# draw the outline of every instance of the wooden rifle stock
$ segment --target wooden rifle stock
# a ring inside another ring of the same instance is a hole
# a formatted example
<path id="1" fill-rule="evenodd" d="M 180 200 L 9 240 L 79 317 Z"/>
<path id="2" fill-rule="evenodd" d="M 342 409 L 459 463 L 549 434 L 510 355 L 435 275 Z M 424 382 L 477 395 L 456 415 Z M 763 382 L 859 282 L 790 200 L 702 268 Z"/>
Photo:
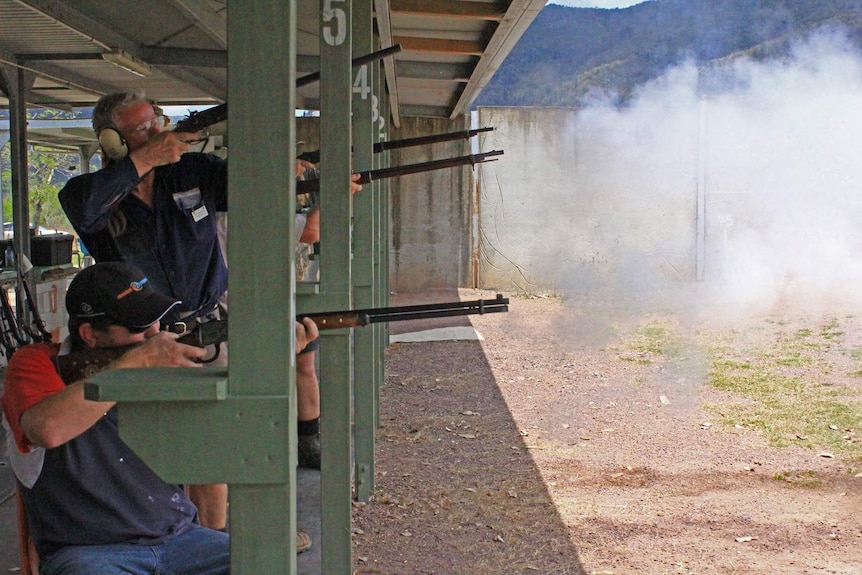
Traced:
<path id="1" fill-rule="evenodd" d="M 374 323 L 389 322 L 480 314 L 507 312 L 509 300 L 498 293 L 496 298 L 395 307 L 389 307 L 302 314 L 297 314 L 297 321 L 307 317 L 314 320 L 320 331 L 361 327 Z M 124 346 L 113 348 L 97 348 L 55 357 L 55 362 L 58 372 L 63 380 L 68 383 L 88 379 L 135 346 Z M 212 320 L 194 326 L 190 331 L 177 340 L 181 343 L 202 347 L 219 344 L 226 341 L 228 337 L 227 320 Z M 206 361 L 212 361 L 216 356 Z"/>
<path id="2" fill-rule="evenodd" d="M 63 380 L 68 383 L 90 378 L 106 366 L 120 357 L 125 353 L 140 344 L 128 346 L 90 349 L 55 357 L 55 363 L 58 372 Z M 189 332 L 176 340 L 181 343 L 203 348 L 209 345 L 216 345 L 216 354 L 204 362 L 210 362 L 218 357 L 218 347 L 221 342 L 227 341 L 227 320 L 214 320 L 204 323 L 195 325 Z"/>
<path id="3" fill-rule="evenodd" d="M 477 164 L 495 160 L 487 159 L 504 154 L 503 150 L 494 150 L 494 151 L 431 161 L 360 172 L 359 184 L 365 184 L 376 180 L 454 167 Z M 301 195 L 320 191 L 320 178 L 296 181 L 296 193 Z"/>

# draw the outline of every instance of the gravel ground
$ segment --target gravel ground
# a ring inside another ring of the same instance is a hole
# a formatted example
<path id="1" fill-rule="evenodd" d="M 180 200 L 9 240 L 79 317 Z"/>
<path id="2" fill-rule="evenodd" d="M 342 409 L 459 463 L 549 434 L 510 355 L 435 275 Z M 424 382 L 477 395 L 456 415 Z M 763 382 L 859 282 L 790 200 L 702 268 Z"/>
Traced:
<path id="1" fill-rule="evenodd" d="M 805 330 L 821 334 L 828 323 L 834 337 L 819 348 L 817 360 L 789 370 L 807 384 L 818 382 L 851 390 L 847 401 L 860 399 L 861 321 L 841 298 L 805 309 L 788 299 L 738 315 L 721 306 L 695 313 L 646 311 L 631 303 L 548 297 L 517 297 L 505 293 L 511 300 L 509 313 L 391 325 L 392 333 L 471 323 L 485 340 L 391 344 L 386 353 L 386 380 L 381 392 L 375 492 L 370 502 L 356 505 L 354 521 L 354 565 L 356 574 L 430 574 L 465 575 L 532 573 L 618 575 L 641 574 L 862 574 L 862 481 L 855 429 L 839 429 L 850 449 L 831 457 L 821 447 L 790 437 L 784 446 L 775 446 L 755 426 L 726 424 L 722 417 L 722 406 L 749 401 L 706 385 L 710 345 L 720 342 L 741 357 Z M 490 291 L 464 290 L 393 295 L 392 305 L 495 296 Z M 663 325 L 677 337 L 674 354 L 656 353 L 643 344 L 644 326 Z"/>

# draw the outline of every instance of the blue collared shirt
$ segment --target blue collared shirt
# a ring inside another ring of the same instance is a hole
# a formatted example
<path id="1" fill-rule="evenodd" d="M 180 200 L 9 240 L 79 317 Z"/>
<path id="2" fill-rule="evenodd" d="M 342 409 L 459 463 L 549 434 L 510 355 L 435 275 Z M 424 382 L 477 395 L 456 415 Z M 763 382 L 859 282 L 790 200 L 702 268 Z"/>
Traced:
<path id="1" fill-rule="evenodd" d="M 153 207 L 148 206 L 131 193 L 140 180 L 132 160 L 128 157 L 91 174 L 84 174 L 71 179 L 60 192 L 59 199 L 66 214 L 84 244 L 96 261 L 124 261 L 140 268 L 147 276 L 156 290 L 182 301 L 178 311 L 187 312 L 212 308 L 227 288 L 227 270 L 218 245 L 216 211 L 227 211 L 227 161 L 211 154 L 185 153 L 178 163 L 155 168 Z M 125 219 L 125 231 L 113 230 Z M 122 213 L 124 219 L 113 215 L 116 210 Z"/>

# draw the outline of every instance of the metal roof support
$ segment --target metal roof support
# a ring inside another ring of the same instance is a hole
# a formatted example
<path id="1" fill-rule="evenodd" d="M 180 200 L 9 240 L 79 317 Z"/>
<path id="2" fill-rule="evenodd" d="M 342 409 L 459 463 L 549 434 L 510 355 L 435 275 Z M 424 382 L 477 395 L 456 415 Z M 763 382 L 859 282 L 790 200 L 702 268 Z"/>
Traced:
<path id="1" fill-rule="evenodd" d="M 320 0 L 321 108 L 320 132 L 321 146 L 321 223 L 320 294 L 317 300 L 330 309 L 346 309 L 353 306 L 353 274 L 352 199 L 349 191 L 351 170 L 352 118 L 352 2 L 348 0 Z M 353 329 L 323 332 L 320 354 L 322 463 L 321 468 L 321 513 L 322 543 L 321 572 L 329 574 L 351 573 L 352 563 L 351 524 L 352 520 L 351 465 L 352 449 Z"/>
<path id="2" fill-rule="evenodd" d="M 392 116 L 392 125 L 397 128 L 400 127 L 399 102 L 397 85 L 395 73 L 395 63 L 393 59 L 385 59 L 384 66 L 386 82 L 386 92 L 389 96 L 390 109 Z M 393 45 L 393 40 L 391 27 L 390 10 L 389 0 L 374 0 L 374 6 L 377 23 L 377 27 L 382 46 L 388 46 Z"/>
<path id="3" fill-rule="evenodd" d="M 375 409 L 377 383 L 375 379 L 376 341 L 376 329 L 357 330 L 354 336 L 354 369 L 355 387 L 354 391 L 355 447 L 355 493 L 359 501 L 368 501 L 374 486 L 374 446 L 376 426 Z M 375 246 L 379 240 L 374 215 L 377 208 L 373 185 L 367 185 L 354 202 L 355 250 L 353 282 L 355 307 L 360 309 L 375 306 L 377 286 L 375 282 L 374 271 L 377 263 Z M 355 170 L 368 170 L 373 168 L 373 141 L 379 115 L 374 85 L 373 65 L 369 64 L 356 69 L 353 84 L 353 114 L 354 120 L 353 165 Z M 355 53 L 363 54 L 374 52 L 372 0 L 353 0 L 353 48 Z"/>
<path id="4" fill-rule="evenodd" d="M 374 195 L 375 208 L 374 213 L 374 223 L 377 237 L 376 252 L 375 283 L 376 289 L 375 307 L 388 307 L 390 302 L 389 295 L 389 214 L 390 206 L 389 201 L 390 179 L 377 180 L 371 191 Z M 374 142 L 381 142 L 389 139 L 390 127 L 389 102 L 387 97 L 385 67 L 382 63 L 375 66 L 375 93 L 378 99 L 377 108 L 380 115 L 374 130 Z M 381 323 L 373 326 L 375 330 L 376 352 L 375 364 L 376 368 L 375 379 L 376 383 L 374 405 L 374 417 L 375 427 L 379 427 L 379 406 L 380 390 L 385 380 L 385 351 L 388 344 L 389 323 Z M 389 166 L 389 151 L 375 154 L 375 168 L 385 167 Z"/>
<path id="5" fill-rule="evenodd" d="M 15 231 L 13 243 L 16 254 L 26 254 L 29 258 L 30 252 L 29 216 L 28 157 L 26 139 L 27 122 L 26 111 L 26 93 L 33 84 L 35 75 L 18 67 L 0 64 L 0 86 L 9 98 L 11 176 L 12 198 L 12 220 Z M 26 315 L 27 311 L 19 302 L 17 311 Z M 23 321 L 28 321 L 28 317 L 18 316 Z"/>
<path id="6" fill-rule="evenodd" d="M 287 88 L 295 85 L 296 27 L 296 2 L 271 2 L 267 0 L 253 0 L 232 4 L 229 13 L 229 85 L 231 114 L 243 121 L 231 124 L 231 153 L 229 177 L 232 211 L 229 221 L 230 293 L 231 318 L 230 396 L 248 397 L 255 409 L 237 410 L 236 418 L 263 418 L 269 400 L 274 399 L 281 406 L 278 414 L 279 442 L 267 446 L 259 439 L 240 448 L 249 452 L 249 472 L 260 462 L 272 460 L 281 472 L 278 481 L 265 483 L 249 480 L 230 485 L 230 508 L 232 567 L 233 574 L 295 573 L 296 489 L 296 399 L 294 342 L 295 292 L 294 277 L 295 239 L 294 230 L 295 196 L 294 152 L 296 148 L 295 113 L 295 90 Z M 262 337 L 261 326 L 265 326 L 266 337 Z"/>
<path id="7" fill-rule="evenodd" d="M 375 189 L 376 198 L 379 208 L 375 216 L 380 220 L 378 225 L 381 239 L 377 247 L 379 252 L 378 259 L 380 265 L 378 270 L 379 282 L 377 306 L 384 307 L 389 305 L 389 287 L 390 211 L 390 200 L 389 193 L 392 180 L 388 179 L 377 180 L 378 185 Z M 376 70 L 377 81 L 375 86 L 382 123 L 380 130 L 375 133 L 376 142 L 388 141 L 394 124 L 389 114 L 390 106 L 387 88 L 386 71 L 384 66 L 379 65 Z M 375 169 L 390 166 L 390 154 L 388 150 L 381 153 L 375 154 Z M 384 322 L 381 326 L 383 341 L 382 348 L 388 347 L 388 334 L 389 324 Z"/>
<path id="8" fill-rule="evenodd" d="M 247 0 L 231 7 L 229 49 L 231 113 L 242 120 L 232 125 L 229 185 L 234 211 L 229 221 L 230 293 L 230 378 L 224 368 L 107 370 L 93 378 L 86 393 L 89 398 L 120 401 L 121 435 L 126 442 L 165 479 L 179 483 L 229 483 L 230 489 L 231 572 L 235 575 L 296 574 L 296 457 L 295 318 L 294 251 L 295 177 L 292 168 L 296 143 L 294 90 L 295 70 L 296 1 Z M 275 58 L 259 58 L 265 52 L 279 55 Z"/>

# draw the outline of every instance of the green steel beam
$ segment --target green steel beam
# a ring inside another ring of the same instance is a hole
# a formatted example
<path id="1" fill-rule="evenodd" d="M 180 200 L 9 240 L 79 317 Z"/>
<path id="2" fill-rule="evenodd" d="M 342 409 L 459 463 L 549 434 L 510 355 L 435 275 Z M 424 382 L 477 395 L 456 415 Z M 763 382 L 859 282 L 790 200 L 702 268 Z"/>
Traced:
<path id="1" fill-rule="evenodd" d="M 352 3 L 348 0 L 320 0 L 320 55 L 321 59 L 320 98 L 321 190 L 321 221 L 320 294 L 336 309 L 348 309 L 352 304 L 352 199 L 349 191 L 351 167 L 351 90 L 353 78 L 351 41 Z M 338 330 L 323 333 L 320 353 L 322 462 L 321 467 L 321 523 L 322 533 L 321 572 L 328 575 L 349 574 L 352 566 L 351 549 L 352 496 L 351 491 L 353 360 L 353 330 Z"/>
<path id="2" fill-rule="evenodd" d="M 231 215 L 229 219 L 230 331 L 229 395 L 260 399 L 258 407 L 243 413 L 246 426 L 258 417 L 267 418 L 262 406 L 267 398 L 276 398 L 282 409 L 280 433 L 284 443 L 266 445 L 258 438 L 243 447 L 256 462 L 265 456 L 278 461 L 285 468 L 281 483 L 233 484 L 229 487 L 232 567 L 233 575 L 273 573 L 296 574 L 296 404 L 294 338 L 295 287 L 293 283 L 295 196 L 294 192 L 295 108 L 295 59 L 296 1 L 250 0 L 232 4 L 228 14 L 229 97 L 232 117 L 240 121 L 232 123 L 229 180 Z"/>
<path id="3" fill-rule="evenodd" d="M 295 91 L 283 87 L 295 85 L 295 1 L 275 3 L 264 0 L 251 0 L 234 5 L 229 12 L 228 64 L 232 122 L 229 188 L 233 212 L 229 220 L 230 288 L 230 372 L 225 382 L 225 371 L 207 368 L 196 370 L 112 370 L 98 377 L 87 391 L 93 396 L 120 400 L 121 433 L 144 458 L 166 477 L 189 483 L 230 483 L 231 571 L 234 575 L 269 573 L 295 575 L 296 408 L 294 338 L 294 196 L 293 151 L 295 147 Z"/>
<path id="4" fill-rule="evenodd" d="M 368 501 L 374 487 L 375 392 L 375 329 L 364 329 L 356 331 L 354 342 L 354 378 L 355 496 L 360 501 Z M 374 225 L 375 201 L 373 186 L 367 185 L 354 202 L 355 239 L 353 268 L 354 300 L 357 309 L 375 305 L 375 279 L 374 275 L 375 247 L 378 241 Z M 353 85 L 353 161 L 355 170 L 368 170 L 373 168 L 373 127 L 375 103 L 373 64 L 367 64 L 355 70 Z M 353 49 L 355 53 L 369 53 L 374 52 L 372 0 L 353 0 Z"/>

